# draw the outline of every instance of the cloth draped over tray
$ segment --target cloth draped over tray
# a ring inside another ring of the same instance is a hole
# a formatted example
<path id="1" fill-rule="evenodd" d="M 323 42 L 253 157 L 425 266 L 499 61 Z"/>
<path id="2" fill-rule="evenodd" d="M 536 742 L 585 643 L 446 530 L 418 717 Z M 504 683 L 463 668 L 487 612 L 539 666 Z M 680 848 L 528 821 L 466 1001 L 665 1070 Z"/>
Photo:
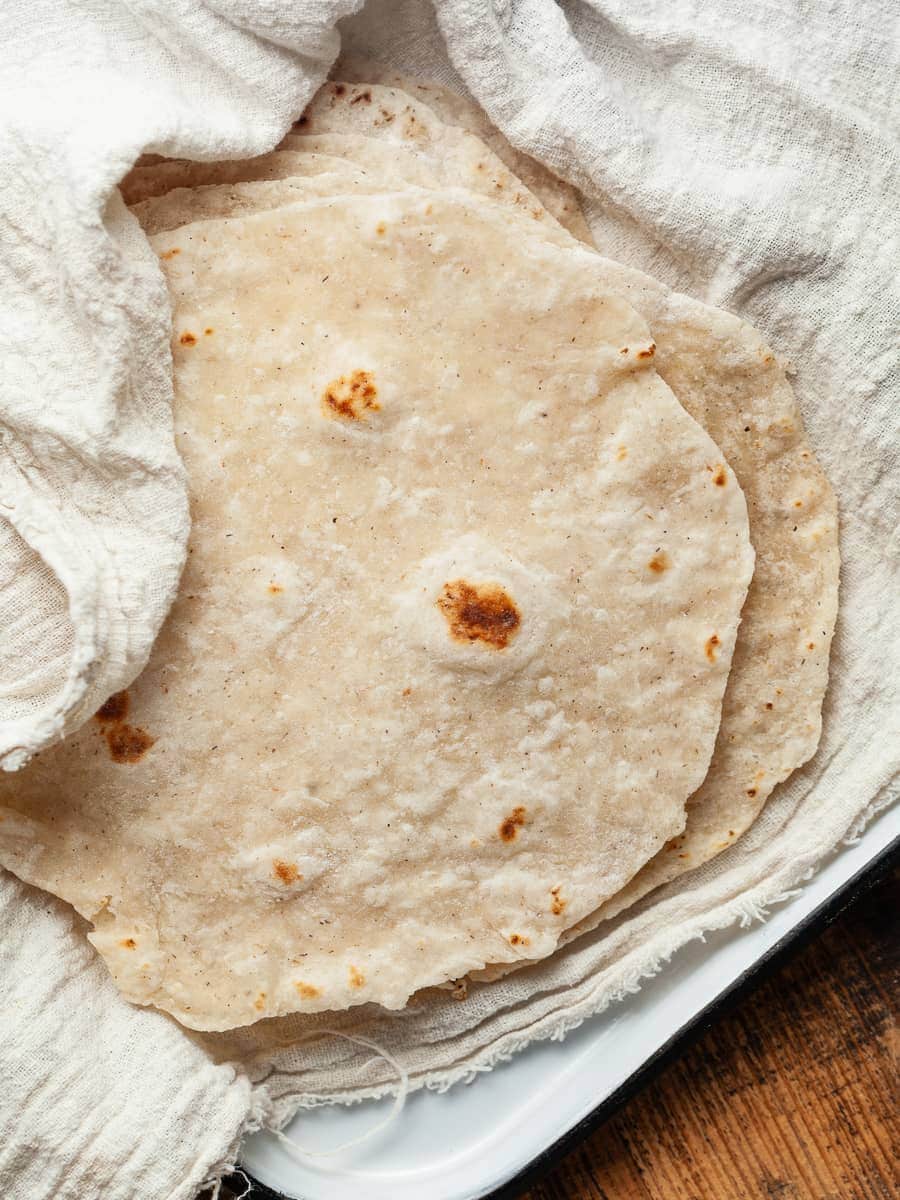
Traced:
<path id="1" fill-rule="evenodd" d="M 822 744 L 814 760 L 777 791 L 752 829 L 729 851 L 543 963 L 472 991 L 464 1004 L 437 994 L 399 1016 L 373 1010 L 280 1019 L 230 1034 L 191 1036 L 160 1014 L 121 1001 L 69 908 L 3 874 L 0 892 L 0 999 L 3 1023 L 0 1177 L 12 1197 L 190 1195 L 233 1160 L 241 1134 L 263 1124 L 280 1125 L 300 1106 L 375 1096 L 394 1085 L 393 1068 L 325 1031 L 360 1032 L 402 1060 L 414 1086 L 445 1087 L 471 1077 L 538 1038 L 556 1037 L 632 990 L 691 937 L 763 914 L 896 793 L 898 746 L 898 546 L 897 161 L 890 121 L 899 97 L 895 21 L 886 0 L 811 11 L 801 4 L 714 4 L 700 26 L 693 4 L 549 4 L 536 0 L 374 1 L 335 28 L 359 3 L 296 3 L 280 13 L 254 0 L 172 5 L 148 0 L 129 9 L 12 3 L 1 18 L 6 51 L 0 216 L 4 227 L 0 470 L 1 756 L 9 769 L 78 723 L 140 670 L 174 593 L 187 533 L 184 480 L 171 439 L 168 312 L 160 275 L 144 240 L 115 195 L 114 184 L 143 151 L 209 159 L 254 155 L 272 148 L 324 79 L 340 46 L 471 94 L 512 142 L 579 187 L 600 250 L 752 321 L 791 363 L 808 436 L 837 492 L 841 512 L 842 598 Z"/>

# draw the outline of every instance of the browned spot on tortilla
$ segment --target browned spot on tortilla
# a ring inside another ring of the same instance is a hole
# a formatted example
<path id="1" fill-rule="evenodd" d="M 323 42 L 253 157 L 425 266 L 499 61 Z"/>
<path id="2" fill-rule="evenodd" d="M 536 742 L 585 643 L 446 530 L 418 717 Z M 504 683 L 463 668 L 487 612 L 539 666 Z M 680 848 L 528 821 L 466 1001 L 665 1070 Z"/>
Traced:
<path id="1" fill-rule="evenodd" d="M 120 943 L 121 946 L 128 949 L 134 949 L 137 947 L 137 943 L 134 938 L 130 937 L 123 939 Z"/>
<path id="2" fill-rule="evenodd" d="M 658 551 L 649 561 L 647 566 L 650 571 L 656 574 L 662 574 L 671 566 L 671 562 L 665 551 Z"/>
<path id="3" fill-rule="evenodd" d="M 129 699 L 128 692 L 124 690 L 112 694 L 96 712 L 95 718 L 102 723 L 122 721 L 127 716 L 129 708 Z"/>
<path id="4" fill-rule="evenodd" d="M 506 817 L 499 827 L 498 831 L 500 836 L 503 841 L 508 842 L 515 840 L 519 828 L 523 827 L 526 822 L 526 809 L 522 806 L 516 806 L 508 817 Z"/>
<path id="5" fill-rule="evenodd" d="M 180 254 L 182 250 L 178 247 L 174 247 L 162 253 L 159 256 L 161 260 L 168 260 Z"/>
<path id="6" fill-rule="evenodd" d="M 720 640 L 716 634 L 712 634 L 707 640 L 705 644 L 705 652 L 706 656 L 710 662 L 716 661 L 717 656 L 716 649 L 720 644 Z"/>
<path id="7" fill-rule="evenodd" d="M 530 945 L 530 939 L 526 936 L 514 933 L 509 938 L 510 945 L 517 946 L 519 945 L 526 946 Z"/>
<path id="8" fill-rule="evenodd" d="M 349 976 L 350 986 L 356 989 L 363 987 L 365 983 L 365 976 L 355 966 L 351 965 L 349 968 Z"/>
<path id="9" fill-rule="evenodd" d="M 619 352 L 622 355 L 627 355 L 629 352 L 629 347 L 625 347 L 621 348 Z"/>
<path id="10" fill-rule="evenodd" d="M 475 584 L 460 579 L 446 582 L 436 603 L 446 620 L 452 637 L 457 641 L 472 643 L 478 641 L 497 650 L 503 650 L 515 635 L 521 623 L 521 616 L 513 600 L 500 585 L 490 582 Z"/>
<path id="11" fill-rule="evenodd" d="M 321 994 L 320 989 L 310 984 L 301 981 L 297 981 L 293 984 L 301 998 L 306 999 L 312 999 L 317 997 Z"/>
<path id="12" fill-rule="evenodd" d="M 678 850 L 683 843 L 683 838 L 676 836 L 665 843 L 664 849 L 667 851 L 673 851 Z"/>
<path id="13" fill-rule="evenodd" d="M 390 123 L 395 119 L 395 115 L 385 108 L 383 106 L 381 109 L 381 115 L 385 122 Z"/>
<path id="14" fill-rule="evenodd" d="M 551 889 L 551 893 L 552 899 L 551 908 L 553 915 L 559 915 L 564 911 L 567 906 L 567 901 L 560 896 L 561 886 L 558 885 Z"/>
<path id="15" fill-rule="evenodd" d="M 283 592 L 284 590 L 283 586 L 278 584 L 273 583 L 268 586 L 268 592 L 271 594 L 278 594 Z"/>
<path id="16" fill-rule="evenodd" d="M 798 508 L 803 506 L 803 504 L 802 500 L 797 499 L 794 503 L 794 507 Z"/>
<path id="17" fill-rule="evenodd" d="M 266 992 L 260 992 L 254 1002 L 254 1007 L 257 1011 L 261 1011 L 265 1008 Z"/>
<path id="18" fill-rule="evenodd" d="M 380 410 L 380 405 L 377 401 L 377 391 L 372 373 L 365 370 L 355 370 L 348 376 L 342 376 L 328 385 L 323 393 L 322 402 L 323 411 L 327 417 L 351 421 L 360 421 L 365 419 L 367 412 Z"/>
<path id="19" fill-rule="evenodd" d="M 617 452 L 616 457 L 617 461 L 623 461 L 627 458 L 628 452 L 627 447 L 623 446 L 619 446 Z"/>
<path id="20" fill-rule="evenodd" d="M 339 96 L 343 96 L 346 92 L 346 87 L 343 83 L 339 83 L 334 86 L 334 90 L 335 94 Z"/>
<path id="21" fill-rule="evenodd" d="M 727 476 L 724 468 L 721 464 L 716 470 L 713 477 L 713 481 L 716 486 L 723 487 L 727 484 Z"/>
<path id="22" fill-rule="evenodd" d="M 292 884 L 302 877 L 299 873 L 296 863 L 290 863 L 280 859 L 275 859 L 273 862 L 273 875 L 286 885 Z"/>
<path id="23" fill-rule="evenodd" d="M 376 232 L 379 236 L 383 236 L 386 231 L 386 224 L 383 222 L 379 222 L 376 227 Z"/>
<path id="24" fill-rule="evenodd" d="M 403 689 L 402 696 L 406 697 L 412 694 L 412 687 L 407 687 Z"/>
<path id="25" fill-rule="evenodd" d="M 768 711 L 773 709 L 773 703 L 771 702 L 766 702 L 765 707 Z"/>
<path id="26" fill-rule="evenodd" d="M 810 650 L 814 650 L 815 648 L 815 644 L 814 642 L 811 642 L 807 643 L 807 649 Z"/>
<path id="27" fill-rule="evenodd" d="M 211 336 L 214 332 L 214 327 L 206 327 L 204 330 L 204 336 Z"/>
<path id="28" fill-rule="evenodd" d="M 361 102 L 370 103 L 372 99 L 371 92 L 367 90 L 356 95 L 350 102 L 352 106 Z"/>
<path id="29" fill-rule="evenodd" d="M 757 788 L 753 787 L 746 789 L 746 794 L 751 798 L 757 796 Z"/>
<path id="30" fill-rule="evenodd" d="M 117 723 L 105 731 L 105 736 L 111 757 L 116 763 L 135 763 L 141 760 L 145 754 L 154 744 L 156 739 L 140 728 L 123 723 Z"/>
<path id="31" fill-rule="evenodd" d="M 636 357 L 639 359 L 648 359 L 654 356 L 656 348 L 655 344 L 651 343 L 649 347 L 643 350 L 638 351 Z"/>
<path id="32" fill-rule="evenodd" d="M 189 331 L 185 331 L 180 336 L 179 340 L 181 345 L 186 346 L 192 346 L 196 344 L 197 340 L 196 335 Z"/>

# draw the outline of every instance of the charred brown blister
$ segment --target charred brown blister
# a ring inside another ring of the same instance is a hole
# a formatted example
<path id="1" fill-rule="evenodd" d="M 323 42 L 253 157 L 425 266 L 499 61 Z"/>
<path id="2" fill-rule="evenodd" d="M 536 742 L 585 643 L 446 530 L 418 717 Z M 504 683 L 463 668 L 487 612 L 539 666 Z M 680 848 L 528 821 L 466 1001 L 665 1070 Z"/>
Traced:
<path id="1" fill-rule="evenodd" d="M 364 421 L 369 413 L 380 410 L 381 406 L 377 399 L 377 390 L 372 373 L 365 370 L 357 370 L 348 375 L 342 376 L 328 384 L 322 396 L 322 406 L 324 414 L 329 418 L 356 422 Z"/>
<path id="2" fill-rule="evenodd" d="M 123 723 L 115 725 L 105 731 L 105 736 L 111 758 L 118 763 L 135 763 L 141 760 L 149 749 L 154 745 L 156 739 L 140 728 Z"/>
<path id="3" fill-rule="evenodd" d="M 113 693 L 96 712 L 95 718 L 102 723 L 123 721 L 128 714 L 130 701 L 127 690 Z"/>
<path id="4" fill-rule="evenodd" d="M 518 806 L 513 809 L 511 814 L 503 820 L 498 830 L 501 840 L 508 842 L 515 840 L 519 829 L 525 825 L 526 821 L 526 809 L 522 806 Z"/>
<path id="5" fill-rule="evenodd" d="M 273 875 L 286 885 L 289 885 L 297 881 L 301 877 L 296 864 L 287 862 L 276 858 L 273 862 Z"/>
<path id="6" fill-rule="evenodd" d="M 124 722 L 130 707 L 130 700 L 127 690 L 112 694 L 96 713 L 94 718 L 100 723 L 112 759 L 119 763 L 134 763 L 140 761 L 156 740 L 143 730 Z"/>
<path id="7" fill-rule="evenodd" d="M 460 642 L 467 643 L 479 642 L 496 650 L 504 649 L 516 634 L 521 624 L 521 615 L 514 601 L 499 584 L 489 582 L 474 584 L 461 579 L 446 582 L 436 603 L 447 622 L 451 637 Z"/>

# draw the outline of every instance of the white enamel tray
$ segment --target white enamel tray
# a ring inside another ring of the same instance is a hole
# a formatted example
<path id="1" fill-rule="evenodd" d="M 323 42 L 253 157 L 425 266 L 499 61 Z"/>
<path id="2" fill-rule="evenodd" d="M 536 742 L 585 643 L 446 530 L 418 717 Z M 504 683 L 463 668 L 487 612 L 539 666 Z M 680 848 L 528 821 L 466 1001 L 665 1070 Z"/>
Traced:
<path id="1" fill-rule="evenodd" d="M 272 1195 L 311 1200 L 467 1200 L 490 1196 L 515 1197 L 531 1176 L 608 1115 L 696 1028 L 710 1021 L 727 998 L 762 973 L 763 967 L 856 895 L 900 838 L 900 806 L 874 819 L 859 842 L 836 853 L 794 899 L 776 908 L 767 922 L 744 930 L 733 928 L 683 948 L 660 975 L 646 983 L 638 993 L 581 1026 L 562 1043 L 540 1042 L 468 1086 L 459 1086 L 442 1095 L 423 1091 L 412 1095 L 398 1121 L 357 1149 L 324 1159 L 299 1162 L 275 1138 L 262 1132 L 247 1139 L 240 1162 L 253 1184 L 249 1197 L 271 1200 Z M 310 1149 L 320 1150 L 346 1143 L 379 1123 L 390 1108 L 390 1100 L 345 1108 L 328 1108 L 300 1114 L 286 1131 Z M 234 1182 L 238 1196 L 247 1186 L 238 1176 Z"/>

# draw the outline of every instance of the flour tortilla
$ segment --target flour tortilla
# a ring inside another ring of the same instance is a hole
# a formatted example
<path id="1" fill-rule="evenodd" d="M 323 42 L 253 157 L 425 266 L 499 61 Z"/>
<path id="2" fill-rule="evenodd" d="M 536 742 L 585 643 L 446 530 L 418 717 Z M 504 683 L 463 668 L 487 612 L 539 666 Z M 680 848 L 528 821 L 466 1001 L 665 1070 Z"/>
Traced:
<path id="1" fill-rule="evenodd" d="M 384 64 L 357 56 L 341 55 L 331 73 L 335 82 L 385 85 L 406 96 L 411 96 L 429 109 L 445 124 L 459 127 L 478 137 L 540 201 L 555 219 L 574 236 L 589 245 L 593 244 L 590 230 L 584 218 L 576 189 L 558 177 L 536 160 L 514 148 L 478 105 L 437 82 L 416 80 Z"/>
<path id="2" fill-rule="evenodd" d="M 746 497 L 756 559 L 724 699 L 721 724 L 709 772 L 688 803 L 686 826 L 618 893 L 560 935 L 564 945 L 623 912 L 653 890 L 712 859 L 733 844 L 754 821 L 774 788 L 813 755 L 820 739 L 822 702 L 827 688 L 829 655 L 837 615 L 839 572 L 838 527 L 835 496 L 806 439 L 794 396 L 781 365 L 754 329 L 732 315 L 677 294 L 647 276 L 617 264 L 608 264 L 603 278 L 646 316 L 657 345 L 657 369 L 687 409 L 712 435 L 735 472 Z M 489 981 L 510 973 L 503 963 L 472 974 L 474 980 Z"/>
<path id="3" fill-rule="evenodd" d="M 322 88 L 302 119 L 304 133 L 287 135 L 278 150 L 251 160 L 202 163 L 177 160 L 133 168 L 120 185 L 124 200 L 131 206 L 178 189 L 305 176 L 336 170 L 335 158 L 350 159 L 362 170 L 372 169 L 384 179 L 394 168 L 395 160 L 403 162 L 402 178 L 411 184 L 429 187 L 460 186 L 518 208 L 549 227 L 562 228 L 544 206 L 479 139 L 457 127 L 444 125 L 430 109 L 393 89 L 370 86 L 358 89 L 340 83 Z M 310 154 L 309 162 L 304 161 L 301 152 Z"/>
<path id="4" fill-rule="evenodd" d="M 747 496 L 757 567 L 745 609 L 723 711 L 722 726 L 708 777 L 689 804 L 686 828 L 618 896 L 561 936 L 564 943 L 624 910 L 650 891 L 726 850 L 752 823 L 775 786 L 811 757 L 819 741 L 831 643 L 837 614 L 839 567 L 836 497 L 810 448 L 785 370 L 755 329 L 735 316 L 673 291 L 645 274 L 603 258 L 597 266 L 607 286 L 627 298 L 647 320 L 658 346 L 657 369 L 690 414 L 703 425 L 723 451 Z M 336 83 L 316 96 L 302 128 L 316 130 L 366 129 L 368 138 L 397 142 L 396 122 L 379 121 L 379 108 L 355 100 L 361 88 Z M 428 129 L 431 142 L 440 140 L 416 107 L 414 130 Z M 560 227 L 543 224 L 543 236 L 564 243 Z M 416 93 L 425 102 L 431 85 L 423 85 Z M 402 98 L 390 101 L 402 113 Z"/>
<path id="5" fill-rule="evenodd" d="M 562 937 L 565 942 L 619 912 L 656 887 L 709 860 L 730 845 L 750 826 L 774 787 L 813 754 L 820 735 L 822 701 L 827 685 L 829 649 L 837 610 L 838 558 L 835 498 L 803 435 L 802 422 L 783 369 L 757 333 L 738 318 L 674 292 L 643 274 L 608 260 L 599 260 L 605 284 L 626 297 L 647 318 L 658 345 L 657 367 L 691 414 L 709 431 L 732 465 L 748 497 L 758 566 L 744 614 L 723 714 L 723 723 L 709 776 L 690 803 L 687 826 L 621 893 Z M 396 142 L 395 123 L 372 124 L 369 135 L 330 133 L 304 136 L 311 151 L 345 154 L 366 168 L 364 191 L 386 186 L 400 175 L 422 182 L 427 176 L 410 145 Z M 248 185 L 248 200 L 263 208 L 280 201 L 273 185 Z M 200 213 L 187 192 L 176 224 Z M 323 105 L 329 127 L 344 127 L 330 99 Z M 442 159 L 445 176 L 452 177 L 456 169 L 453 157 Z M 563 232 L 550 226 L 544 235 L 565 244 Z M 357 92 L 345 87 L 341 95 L 350 110 Z M 441 176 L 430 174 L 432 186 L 441 186 Z M 508 203 L 510 188 L 495 197 Z M 405 106 L 392 99 L 398 113 Z M 380 159 L 373 146 L 387 152 Z"/>
<path id="6" fill-rule="evenodd" d="M 192 480 L 193 537 L 180 595 L 141 678 L 93 724 L 1 784 L 0 860 L 27 880 L 63 896 L 95 925 L 91 937 L 127 998 L 166 1009 L 192 1028 L 224 1029 L 281 1013 L 341 1008 L 367 1000 L 398 1008 L 414 990 L 495 962 L 551 953 L 563 928 L 615 893 L 683 822 L 683 804 L 708 769 L 742 601 L 753 568 L 743 497 L 714 444 L 654 374 L 648 330 L 636 313 L 601 285 L 593 253 L 547 244 L 531 219 L 464 193 L 411 192 L 306 203 L 239 219 L 199 223 L 155 238 L 173 295 L 177 436 Z"/>
<path id="7" fill-rule="evenodd" d="M 177 188 L 188 188 L 210 183 L 219 184 L 306 176 L 345 168 L 346 161 L 322 155 L 302 155 L 279 151 L 249 159 L 208 162 L 195 162 L 190 160 L 168 159 L 152 164 L 137 164 L 118 185 L 126 204 L 133 205 L 151 197 L 162 195 Z"/>

